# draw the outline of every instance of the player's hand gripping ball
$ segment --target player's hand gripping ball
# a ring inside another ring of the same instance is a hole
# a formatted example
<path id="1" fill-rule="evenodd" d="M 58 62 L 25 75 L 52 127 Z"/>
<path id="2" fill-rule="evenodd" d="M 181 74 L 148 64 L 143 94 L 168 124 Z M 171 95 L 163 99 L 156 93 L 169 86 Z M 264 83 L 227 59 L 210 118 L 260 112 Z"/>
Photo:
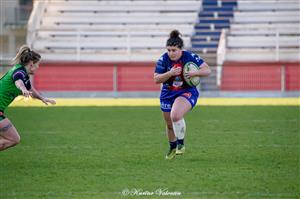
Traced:
<path id="1" fill-rule="evenodd" d="M 195 63 L 191 62 L 187 62 L 184 66 L 183 73 L 184 80 L 186 81 L 189 86 L 197 86 L 200 82 L 200 77 L 198 76 L 189 77 L 188 74 L 188 72 L 198 71 L 199 69 L 199 68 Z"/>

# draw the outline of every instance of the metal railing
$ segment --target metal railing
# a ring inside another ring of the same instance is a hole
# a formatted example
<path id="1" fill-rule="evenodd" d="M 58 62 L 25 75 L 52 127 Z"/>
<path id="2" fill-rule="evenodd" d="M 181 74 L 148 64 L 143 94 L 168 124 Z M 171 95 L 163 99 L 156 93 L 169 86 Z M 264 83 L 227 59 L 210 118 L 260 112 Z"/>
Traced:
<path id="1" fill-rule="evenodd" d="M 34 40 L 35 40 L 36 36 L 36 30 L 40 28 L 41 19 L 44 13 L 46 8 L 49 1 L 50 0 L 35 0 L 34 3 L 32 11 L 30 17 L 28 21 L 27 28 L 28 29 L 27 34 L 27 43 L 31 48 Z"/>

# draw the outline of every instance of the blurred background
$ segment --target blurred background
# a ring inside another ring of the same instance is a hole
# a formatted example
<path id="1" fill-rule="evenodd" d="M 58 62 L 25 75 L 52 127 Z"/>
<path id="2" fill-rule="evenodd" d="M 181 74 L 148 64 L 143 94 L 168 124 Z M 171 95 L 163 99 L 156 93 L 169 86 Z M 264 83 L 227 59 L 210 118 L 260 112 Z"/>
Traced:
<path id="1" fill-rule="evenodd" d="M 0 73 L 4 73 L 10 67 L 9 62 L 15 55 L 18 48 L 25 43 L 42 55 L 43 62 L 34 80 L 37 88 L 47 95 L 55 97 L 153 97 L 159 95 L 159 86 L 153 83 L 153 74 L 156 61 L 165 51 L 165 44 L 169 34 L 174 29 L 179 30 L 182 34 L 185 44 L 185 49 L 197 53 L 213 68 L 211 77 L 203 78 L 199 88 L 204 96 L 269 96 L 274 97 L 299 96 L 300 84 L 300 0 L 294 0 L 145 0 L 85 0 L 1 0 L 0 9 L 0 60 L 1 64 Z"/>

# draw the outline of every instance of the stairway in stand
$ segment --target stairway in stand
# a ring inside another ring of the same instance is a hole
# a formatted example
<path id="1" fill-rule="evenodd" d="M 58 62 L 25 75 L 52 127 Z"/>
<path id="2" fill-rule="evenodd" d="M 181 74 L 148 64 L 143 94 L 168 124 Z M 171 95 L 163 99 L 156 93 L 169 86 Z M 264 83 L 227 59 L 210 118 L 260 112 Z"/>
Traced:
<path id="1" fill-rule="evenodd" d="M 229 29 L 231 21 L 233 17 L 234 10 L 237 5 L 237 0 L 202 0 L 202 8 L 199 12 L 199 18 L 198 22 L 195 26 L 195 32 L 191 39 L 192 44 L 192 48 L 190 50 L 198 54 L 211 66 L 212 70 L 212 74 L 208 77 L 202 79 L 201 86 L 201 90 L 208 91 L 215 90 L 219 89 L 217 85 L 216 74 L 216 61 L 218 44 L 222 29 Z"/>

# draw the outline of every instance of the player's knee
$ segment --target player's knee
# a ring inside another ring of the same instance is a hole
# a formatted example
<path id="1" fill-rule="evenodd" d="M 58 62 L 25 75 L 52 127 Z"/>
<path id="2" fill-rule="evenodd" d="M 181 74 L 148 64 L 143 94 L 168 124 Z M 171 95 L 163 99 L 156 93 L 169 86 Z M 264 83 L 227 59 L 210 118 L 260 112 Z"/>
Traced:
<path id="1" fill-rule="evenodd" d="M 12 145 L 14 146 L 20 143 L 21 140 L 19 135 L 18 135 L 14 136 L 14 137 L 11 141 Z"/>
<path id="2" fill-rule="evenodd" d="M 182 116 L 179 114 L 171 114 L 171 118 L 172 122 L 176 122 L 182 119 Z"/>

